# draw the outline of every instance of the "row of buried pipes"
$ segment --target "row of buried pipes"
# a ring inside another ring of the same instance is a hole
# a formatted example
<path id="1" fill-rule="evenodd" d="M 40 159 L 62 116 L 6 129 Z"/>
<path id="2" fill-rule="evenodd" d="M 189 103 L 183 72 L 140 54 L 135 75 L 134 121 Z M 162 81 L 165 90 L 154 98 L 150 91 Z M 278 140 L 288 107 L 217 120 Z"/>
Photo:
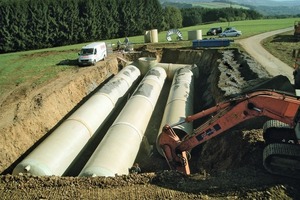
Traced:
<path id="1" fill-rule="evenodd" d="M 13 174 L 27 173 L 38 176 L 62 176 L 91 138 L 97 133 L 97 129 L 103 124 L 121 98 L 125 98 L 127 92 L 142 75 L 143 78 L 113 123 L 108 130 L 96 149 L 79 174 L 79 176 L 111 176 L 129 174 L 128 170 L 133 164 L 137 155 L 150 119 L 166 79 L 172 80 L 172 83 L 159 130 L 166 124 L 173 124 L 192 114 L 193 110 L 193 80 L 197 70 L 196 65 L 157 63 L 156 59 L 144 57 L 139 59 L 139 64 L 135 65 L 131 64 L 126 66 L 103 86 L 90 97 L 90 98 L 59 126 L 38 146 L 14 168 Z M 175 132 L 191 133 L 193 128 L 191 123 L 174 127 Z M 161 148 L 157 146 L 158 151 L 162 154 Z"/>

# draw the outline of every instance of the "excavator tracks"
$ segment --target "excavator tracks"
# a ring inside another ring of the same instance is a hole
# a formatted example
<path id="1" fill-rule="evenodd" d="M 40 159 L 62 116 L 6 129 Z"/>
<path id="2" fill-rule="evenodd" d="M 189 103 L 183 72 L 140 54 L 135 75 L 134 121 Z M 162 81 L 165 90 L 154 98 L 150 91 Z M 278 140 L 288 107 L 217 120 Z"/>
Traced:
<path id="1" fill-rule="evenodd" d="M 263 164 L 267 171 L 274 174 L 296 178 L 300 178 L 300 145 L 296 145 L 298 144 L 294 128 L 289 126 L 289 125 L 277 120 L 269 120 L 264 124 L 263 129 L 263 134 L 266 146 L 263 152 Z"/>
<path id="2" fill-rule="evenodd" d="M 263 136 L 266 144 L 279 143 L 292 143 L 296 144 L 297 143 L 297 139 L 295 133 L 294 128 L 291 127 L 287 124 L 277 120 L 268 120 L 263 126 Z"/>
<path id="3" fill-rule="evenodd" d="M 263 164 L 267 171 L 271 172 L 269 173 L 296 178 L 300 179 L 300 145 L 283 143 L 274 143 L 267 146 L 266 146 L 263 152 Z"/>

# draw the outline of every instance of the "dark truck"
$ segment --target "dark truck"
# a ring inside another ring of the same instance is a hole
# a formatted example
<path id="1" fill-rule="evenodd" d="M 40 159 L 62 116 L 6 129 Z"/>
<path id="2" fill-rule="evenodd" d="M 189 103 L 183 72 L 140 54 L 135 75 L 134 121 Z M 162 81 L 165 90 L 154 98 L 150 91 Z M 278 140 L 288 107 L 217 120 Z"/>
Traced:
<path id="1" fill-rule="evenodd" d="M 207 31 L 207 35 L 219 35 L 217 34 L 222 33 L 222 27 L 214 27 L 216 28 L 212 28 Z"/>

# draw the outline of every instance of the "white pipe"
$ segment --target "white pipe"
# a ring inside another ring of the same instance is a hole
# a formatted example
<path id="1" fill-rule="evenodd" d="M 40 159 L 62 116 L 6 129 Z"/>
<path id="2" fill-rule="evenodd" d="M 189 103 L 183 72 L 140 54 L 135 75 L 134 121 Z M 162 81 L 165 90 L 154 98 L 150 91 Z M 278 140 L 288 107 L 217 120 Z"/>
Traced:
<path id="1" fill-rule="evenodd" d="M 198 70 L 197 65 L 184 64 L 180 64 L 164 63 L 158 63 L 153 66 L 154 67 L 159 67 L 164 68 L 167 74 L 167 78 L 170 80 L 172 80 L 174 76 L 174 75 L 178 69 L 182 68 L 186 68 L 192 70 L 196 78 L 197 76 L 198 78 Z M 151 69 L 151 66 L 150 67 Z"/>
<path id="2" fill-rule="evenodd" d="M 137 65 L 141 72 L 141 75 L 145 75 L 147 72 L 147 71 L 153 67 L 159 67 L 164 68 L 167 74 L 167 78 L 170 80 L 172 80 L 177 70 L 177 69 L 184 68 L 190 69 L 194 74 L 195 77 L 198 77 L 198 73 L 199 74 L 197 66 L 194 63 L 193 65 L 189 64 L 181 64 L 163 63 L 157 63 L 157 58 L 151 57 L 141 57 L 137 60 L 139 61 Z"/>
<path id="3" fill-rule="evenodd" d="M 157 142 L 156 146 L 159 153 L 162 155 L 162 151 L 158 143 L 158 140 L 162 130 L 163 126 L 167 124 L 171 125 L 183 120 L 188 116 L 193 114 L 193 89 L 194 91 L 193 80 L 194 80 L 192 71 L 186 68 L 181 68 L 176 71 L 173 79 L 168 98 L 161 123 L 159 131 L 157 138 Z M 183 124 L 174 126 L 173 129 L 178 136 L 183 136 L 192 133 L 193 129 L 193 123 L 185 123 Z"/>
<path id="4" fill-rule="evenodd" d="M 166 73 L 165 70 L 159 67 L 155 67 L 150 69 L 137 88 L 113 124 L 109 129 L 105 136 L 79 175 L 80 176 L 115 176 L 115 174 L 121 175 L 128 174 L 128 170 L 133 164 L 135 160 L 146 129 L 149 122 L 162 88 L 166 77 Z"/>
<path id="5" fill-rule="evenodd" d="M 134 66 L 130 65 L 124 68 L 89 99 L 65 121 L 35 149 L 22 161 L 17 165 L 13 171 L 13 174 L 25 173 L 29 173 L 33 175 L 43 176 L 46 175 L 54 175 L 58 176 L 62 175 L 84 146 L 96 131 L 113 109 L 120 98 L 126 93 L 133 83 L 140 75 L 139 69 Z"/>
<path id="6" fill-rule="evenodd" d="M 141 73 L 142 77 L 143 76 L 148 72 L 150 68 L 156 64 L 157 64 L 157 58 L 151 57 L 140 57 L 138 60 L 138 68 L 140 69 Z"/>

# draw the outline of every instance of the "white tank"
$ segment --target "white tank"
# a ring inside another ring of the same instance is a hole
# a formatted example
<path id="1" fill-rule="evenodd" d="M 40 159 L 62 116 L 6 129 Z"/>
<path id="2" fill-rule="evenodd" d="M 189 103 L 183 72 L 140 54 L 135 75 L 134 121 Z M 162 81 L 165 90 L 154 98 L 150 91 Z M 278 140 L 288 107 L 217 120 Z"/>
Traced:
<path id="1" fill-rule="evenodd" d="M 40 176 L 49 175 L 54 175 L 58 176 L 62 175 L 92 136 L 105 120 L 115 106 L 118 100 L 126 93 L 133 83 L 140 75 L 139 69 L 134 66 L 130 65 L 123 69 L 90 98 L 77 110 L 67 119 L 35 149 L 22 161 L 17 165 L 13 171 L 13 174 L 27 173 Z"/>
<path id="2" fill-rule="evenodd" d="M 157 58 L 151 57 L 140 57 L 138 60 L 138 68 L 140 69 L 141 73 L 142 77 L 143 76 L 148 72 L 149 68 L 150 68 L 157 64 Z"/>
<path id="3" fill-rule="evenodd" d="M 80 176 L 115 176 L 115 174 L 121 175 L 128 174 L 128 170 L 133 164 L 137 155 L 146 129 L 149 122 L 162 88 L 166 77 L 166 73 L 164 69 L 159 67 L 155 67 L 150 69 L 137 88 L 115 121 L 109 129 L 105 136 L 87 163 L 79 175 Z"/>
<path id="4" fill-rule="evenodd" d="M 174 75 L 167 102 L 165 108 L 159 131 L 157 138 L 157 144 L 156 144 L 158 152 L 162 155 L 162 151 L 158 143 L 158 140 L 161 133 L 162 129 L 166 124 L 170 125 L 175 124 L 183 120 L 188 116 L 193 114 L 193 107 L 194 89 L 193 82 L 194 80 L 192 71 L 186 68 L 179 68 Z M 178 136 L 183 136 L 187 134 L 191 134 L 193 131 L 193 123 L 184 123 L 179 125 L 172 127 L 175 132 Z"/>
<path id="5" fill-rule="evenodd" d="M 158 63 L 152 66 L 151 64 L 150 68 L 153 67 L 160 67 L 164 69 L 165 69 L 165 72 L 166 70 L 168 80 L 173 80 L 174 75 L 178 69 L 183 68 L 185 68 L 195 71 L 195 72 L 198 71 L 197 65 L 193 64 L 195 65 L 187 64 L 180 64 L 164 63 Z"/>
<path id="6" fill-rule="evenodd" d="M 188 40 L 202 40 L 202 30 L 194 30 L 192 31 L 188 31 Z"/>
<path id="7" fill-rule="evenodd" d="M 150 32 L 150 42 L 153 43 L 158 43 L 158 30 L 156 29 L 152 29 Z"/>

